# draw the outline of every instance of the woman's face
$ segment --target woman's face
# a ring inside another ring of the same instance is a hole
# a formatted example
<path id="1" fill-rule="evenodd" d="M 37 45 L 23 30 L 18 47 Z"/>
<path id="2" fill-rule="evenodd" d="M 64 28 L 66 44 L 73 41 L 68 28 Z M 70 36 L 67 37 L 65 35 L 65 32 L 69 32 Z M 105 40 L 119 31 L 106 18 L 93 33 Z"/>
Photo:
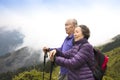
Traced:
<path id="1" fill-rule="evenodd" d="M 82 33 L 82 31 L 80 27 L 76 27 L 74 31 L 74 40 L 77 41 L 83 38 L 84 37 Z"/>

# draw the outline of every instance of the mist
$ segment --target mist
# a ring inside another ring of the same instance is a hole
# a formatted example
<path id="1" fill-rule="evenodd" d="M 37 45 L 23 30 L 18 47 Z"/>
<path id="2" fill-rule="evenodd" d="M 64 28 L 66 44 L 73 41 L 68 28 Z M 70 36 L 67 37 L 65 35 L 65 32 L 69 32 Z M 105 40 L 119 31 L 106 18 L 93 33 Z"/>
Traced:
<path id="1" fill-rule="evenodd" d="M 65 4 L 69 1 L 60 1 L 55 1 L 55 3 L 52 3 L 52 1 L 49 5 L 48 3 L 41 0 L 40 1 L 34 0 L 36 1 L 29 0 L 31 1 L 26 0 L 25 2 L 24 0 L 19 3 L 13 4 L 18 1 L 11 1 L 14 2 L 8 5 L 4 4 L 3 3 L 0 7 L 0 26 L 7 26 L 9 30 L 19 29 L 21 33 L 25 36 L 21 47 L 28 46 L 32 47 L 36 49 L 41 49 L 45 46 L 52 47 L 60 47 L 63 42 L 63 41 L 67 35 L 66 36 L 64 24 L 66 20 L 70 18 L 74 18 L 78 20 L 78 24 L 84 24 L 88 26 L 90 28 L 91 34 L 89 41 L 90 43 L 94 45 L 101 44 L 109 39 L 110 39 L 118 34 L 119 34 L 120 30 L 119 29 L 120 23 L 119 25 L 120 18 L 120 14 L 119 7 L 117 4 L 114 8 L 113 5 L 114 4 L 107 3 L 107 1 L 103 4 L 102 5 L 102 1 L 96 1 L 92 2 L 88 1 L 85 1 L 84 4 L 88 4 L 89 5 L 84 5 L 74 4 L 72 3 L 77 3 L 75 0 L 75 2 L 71 0 L 69 3 L 70 4 Z M 56 5 L 51 5 L 54 4 Z"/>
<path id="2" fill-rule="evenodd" d="M 42 48 L 45 46 L 52 48 L 62 47 L 61 46 L 64 40 L 67 35 L 65 32 L 65 22 L 67 19 L 74 18 L 78 20 L 78 24 L 84 24 L 88 26 L 90 30 L 91 34 L 89 41 L 92 45 L 101 45 L 112 40 L 108 40 L 110 39 L 119 34 L 120 34 L 120 28 L 119 30 L 120 24 L 119 25 L 120 17 L 120 7 L 117 1 L 115 0 L 109 0 L 111 1 L 105 0 L 92 0 L 94 1 L 86 0 L 58 0 L 51 0 L 53 1 L 45 0 L 0 0 L 0 30 L 1 32 L 4 28 L 4 33 L 3 35 L 0 31 L 0 36 L 2 36 L 6 35 L 2 41 L 2 44 L 6 40 L 7 44 L 5 44 L 9 47 L 2 45 L 3 48 L 0 49 L 8 52 L 11 52 L 12 56 L 10 55 L 6 55 L 9 57 L 4 60 L 1 59 L 1 64 L 4 61 L 8 62 L 8 67 L 9 65 L 13 61 L 14 65 L 12 66 L 17 67 L 25 65 L 29 65 L 25 63 L 29 62 L 28 63 L 33 59 L 32 63 L 34 63 L 34 59 L 39 62 L 43 60 L 43 53 Z M 5 67 L 1 65 L 3 64 L 0 65 L 1 69 Z M 15 35 L 12 37 L 8 35 L 12 35 L 10 34 Z M 24 55 L 24 58 L 20 57 Z M 19 56 L 19 59 L 16 57 Z M 14 41 L 18 41 L 17 43 Z M 5 49 L 7 49 L 7 50 L 3 50 Z M 22 61 L 22 62 L 19 61 L 23 60 Z"/>
<path id="3" fill-rule="evenodd" d="M 6 27 L 0 27 L 0 55 L 2 55 L 15 50 L 15 49 L 23 44 L 24 35 L 19 32 L 19 30 L 10 30 Z"/>

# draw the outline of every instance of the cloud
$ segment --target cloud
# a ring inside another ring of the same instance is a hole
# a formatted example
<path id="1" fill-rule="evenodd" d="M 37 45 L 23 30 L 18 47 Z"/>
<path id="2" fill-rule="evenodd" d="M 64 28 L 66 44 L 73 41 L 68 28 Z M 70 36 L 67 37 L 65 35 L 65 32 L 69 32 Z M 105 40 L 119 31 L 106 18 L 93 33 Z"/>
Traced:
<path id="1" fill-rule="evenodd" d="M 118 9 L 111 7 L 114 9 L 112 9 L 108 7 L 112 5 L 110 4 L 107 5 L 97 2 L 98 1 L 94 2 L 94 1 L 89 3 L 89 0 L 85 1 L 84 4 L 85 5 L 75 4 L 79 2 L 69 1 L 69 3 L 68 5 L 66 0 L 64 4 L 62 4 L 64 1 L 49 2 L 45 2 L 41 0 L 39 3 L 35 0 L 34 3 L 32 0 L 28 3 L 26 0 L 26 5 L 21 8 L 20 7 L 14 8 L 10 8 L 3 6 L 0 8 L 0 12 L 2 12 L 0 16 L 0 26 L 7 26 L 11 29 L 20 27 L 21 30 L 24 35 L 25 33 L 24 44 L 25 45 L 29 45 L 38 48 L 40 48 L 46 45 L 50 47 L 59 47 L 62 43 L 66 35 L 65 32 L 64 27 L 64 23 L 66 19 L 71 18 L 75 18 L 77 19 L 79 24 L 84 24 L 88 26 L 90 28 L 91 32 L 91 37 L 89 41 L 93 44 L 98 44 L 104 41 L 105 40 L 110 38 L 120 33 L 119 28 L 120 25 L 118 21 L 120 21 L 120 14 L 119 16 L 120 11 Z"/>
<path id="2" fill-rule="evenodd" d="M 36 13 L 34 11 L 34 15 L 33 13 L 27 16 L 22 14 L 18 14 L 14 12 L 16 11 L 11 11 L 6 9 L 5 7 L 2 11 L 2 16 L 0 16 L 1 17 L 0 20 L 1 23 L 0 26 L 6 26 L 10 29 L 20 28 L 22 32 L 25 36 L 24 41 L 24 45 L 35 47 L 39 47 L 39 48 L 44 45 L 51 45 L 51 43 L 53 44 L 55 40 L 56 40 L 56 42 L 60 40 L 61 42 L 64 40 L 58 39 L 57 41 L 56 38 L 57 39 L 56 35 L 53 34 L 58 34 L 57 36 L 61 37 L 58 35 L 65 34 L 60 32 L 65 32 L 64 31 L 64 25 L 60 25 L 63 24 L 61 20 L 59 20 L 57 19 L 61 19 L 56 16 L 58 15 L 55 15 L 48 11 L 45 11 L 41 13 L 42 12 Z M 54 47 L 56 45 L 55 43 Z M 57 20 L 57 23 L 56 21 Z M 62 31 L 61 30 L 62 28 Z"/>

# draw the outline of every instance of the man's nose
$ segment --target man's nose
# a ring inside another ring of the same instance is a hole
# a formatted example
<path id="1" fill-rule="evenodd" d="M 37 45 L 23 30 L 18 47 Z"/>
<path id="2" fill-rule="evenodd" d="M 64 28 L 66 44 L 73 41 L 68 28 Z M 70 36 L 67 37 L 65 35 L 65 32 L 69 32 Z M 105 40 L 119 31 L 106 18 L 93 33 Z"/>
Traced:
<path id="1" fill-rule="evenodd" d="M 66 27 L 65 25 L 65 29 L 68 29 L 67 25 Z"/>

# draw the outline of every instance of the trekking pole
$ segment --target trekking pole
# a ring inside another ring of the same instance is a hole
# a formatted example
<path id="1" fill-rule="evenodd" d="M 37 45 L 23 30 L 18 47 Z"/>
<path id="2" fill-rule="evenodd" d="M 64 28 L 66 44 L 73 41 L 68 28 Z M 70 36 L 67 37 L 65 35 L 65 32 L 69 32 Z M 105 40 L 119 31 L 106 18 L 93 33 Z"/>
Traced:
<path id="1" fill-rule="evenodd" d="M 43 66 L 43 80 L 44 80 L 44 74 L 45 66 L 47 55 L 47 50 L 44 55 L 44 59 Z"/>
<path id="2" fill-rule="evenodd" d="M 54 63 L 55 62 L 51 62 L 50 74 L 50 80 L 52 80 L 52 74 Z"/>

